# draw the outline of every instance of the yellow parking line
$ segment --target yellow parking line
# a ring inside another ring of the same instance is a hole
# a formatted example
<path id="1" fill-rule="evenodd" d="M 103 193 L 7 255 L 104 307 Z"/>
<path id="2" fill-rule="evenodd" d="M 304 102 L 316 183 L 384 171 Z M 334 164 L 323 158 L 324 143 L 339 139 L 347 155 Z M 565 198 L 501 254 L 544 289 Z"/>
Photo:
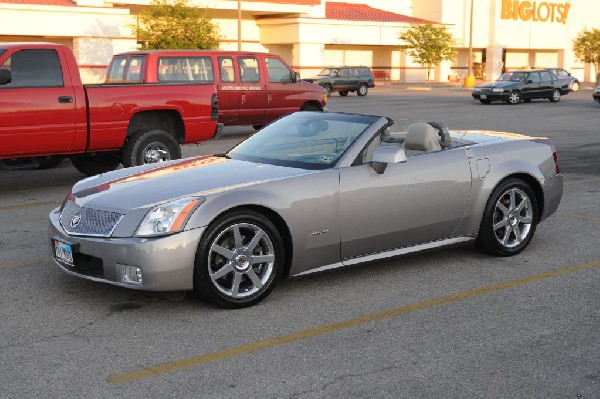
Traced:
<path id="1" fill-rule="evenodd" d="M 54 202 L 44 202 L 42 203 L 26 204 L 10 206 L 6 207 L 0 207 L 0 211 L 6 211 L 18 209 L 22 209 L 38 207 L 43 206 L 53 205 L 56 206 L 60 205 L 60 203 Z"/>
<path id="2" fill-rule="evenodd" d="M 570 212 L 558 212 L 557 211 L 556 216 L 563 217 L 568 217 L 583 220 L 589 221 L 593 221 L 597 222 L 600 221 L 600 217 L 592 217 L 579 214 Z"/>
<path id="3" fill-rule="evenodd" d="M 49 261 L 49 259 L 47 258 L 39 258 L 41 259 L 37 259 L 28 261 L 22 261 L 11 263 L 0 264 L 0 269 L 6 269 L 19 267 L 28 266 Z"/>
<path id="4" fill-rule="evenodd" d="M 362 325 L 367 323 L 385 319 L 454 302 L 520 286 L 526 284 L 554 277 L 572 273 L 600 266 L 600 260 L 576 265 L 522 278 L 442 297 L 427 301 L 400 307 L 302 331 L 234 347 L 223 350 L 166 363 L 126 373 L 109 376 L 106 380 L 111 383 L 118 384 L 161 375 L 245 354 L 290 343 L 325 334 Z"/>

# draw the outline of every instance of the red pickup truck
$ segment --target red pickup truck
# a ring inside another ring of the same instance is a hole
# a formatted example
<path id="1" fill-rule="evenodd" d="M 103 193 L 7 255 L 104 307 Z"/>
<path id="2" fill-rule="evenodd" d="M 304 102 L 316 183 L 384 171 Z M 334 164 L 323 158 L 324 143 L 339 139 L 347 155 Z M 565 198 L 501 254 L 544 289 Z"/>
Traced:
<path id="1" fill-rule="evenodd" d="M 69 47 L 51 43 L 13 43 L 0 45 L 0 166 L 11 168 L 22 166 L 52 167 L 68 156 L 76 168 L 85 174 L 91 175 L 115 169 L 122 163 L 125 167 L 181 158 L 180 144 L 198 142 L 209 139 L 218 134 L 222 125 L 217 123 L 218 105 L 215 85 L 204 81 L 186 82 L 159 82 L 155 83 L 83 85 L 75 58 Z"/>

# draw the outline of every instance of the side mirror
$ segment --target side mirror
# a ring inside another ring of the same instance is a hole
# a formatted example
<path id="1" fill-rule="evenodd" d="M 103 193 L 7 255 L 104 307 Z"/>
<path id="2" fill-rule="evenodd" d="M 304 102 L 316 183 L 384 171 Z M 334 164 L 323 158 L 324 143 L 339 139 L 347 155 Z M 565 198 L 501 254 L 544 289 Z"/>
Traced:
<path id="1" fill-rule="evenodd" d="M 295 72 L 292 76 L 292 83 L 296 83 L 301 81 L 300 73 L 299 72 Z"/>
<path id="2" fill-rule="evenodd" d="M 382 174 L 387 166 L 387 164 L 394 163 L 402 163 L 407 161 L 405 149 L 397 146 L 380 146 L 375 149 L 372 158 L 372 167 L 378 174 Z"/>
<path id="3" fill-rule="evenodd" d="M 527 80 L 526 83 L 527 84 L 533 83 L 533 81 L 531 80 Z"/>
<path id="4" fill-rule="evenodd" d="M 12 79 L 12 75 L 10 70 L 8 69 L 3 69 L 0 69 L 0 85 L 5 85 L 11 83 Z"/>

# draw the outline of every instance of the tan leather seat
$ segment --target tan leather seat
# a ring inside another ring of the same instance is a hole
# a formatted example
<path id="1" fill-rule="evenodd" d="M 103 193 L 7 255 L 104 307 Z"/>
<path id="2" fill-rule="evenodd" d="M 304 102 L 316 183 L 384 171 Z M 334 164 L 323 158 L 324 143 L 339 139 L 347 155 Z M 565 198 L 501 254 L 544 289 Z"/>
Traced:
<path id="1" fill-rule="evenodd" d="M 402 146 L 405 148 L 407 156 L 416 155 L 428 152 L 440 151 L 441 147 L 436 130 L 431 125 L 421 122 L 420 122 L 409 125 L 405 140 Z"/>

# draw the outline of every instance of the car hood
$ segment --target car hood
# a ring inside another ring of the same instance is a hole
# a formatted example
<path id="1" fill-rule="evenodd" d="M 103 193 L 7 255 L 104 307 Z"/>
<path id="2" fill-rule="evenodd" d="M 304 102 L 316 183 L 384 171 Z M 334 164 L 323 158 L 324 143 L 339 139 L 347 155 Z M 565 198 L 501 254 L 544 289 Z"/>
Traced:
<path id="1" fill-rule="evenodd" d="M 475 87 L 480 89 L 483 88 L 505 88 L 509 87 L 518 86 L 520 82 L 500 81 L 495 81 L 497 82 L 493 82 L 477 86 Z"/>
<path id="2" fill-rule="evenodd" d="M 166 201 L 187 196 L 207 196 L 226 191 L 286 178 L 317 172 L 317 171 L 232 160 L 224 157 L 202 156 L 171 162 L 165 164 L 124 169 L 82 180 L 73 187 L 72 195 L 78 205 L 84 207 L 121 213 L 138 208 L 147 208 Z"/>

